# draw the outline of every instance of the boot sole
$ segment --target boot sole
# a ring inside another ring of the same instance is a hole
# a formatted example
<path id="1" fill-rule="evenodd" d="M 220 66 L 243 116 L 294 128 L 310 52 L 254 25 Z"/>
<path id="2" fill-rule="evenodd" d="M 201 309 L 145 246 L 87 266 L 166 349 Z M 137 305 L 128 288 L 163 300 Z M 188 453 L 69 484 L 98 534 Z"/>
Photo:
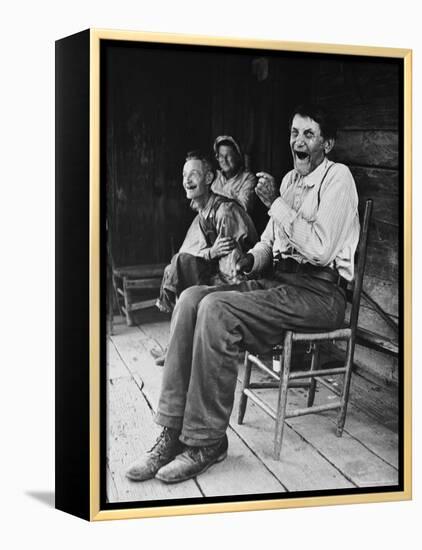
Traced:
<path id="1" fill-rule="evenodd" d="M 132 481 L 139 482 L 146 481 L 152 479 L 154 479 L 155 475 L 153 473 L 151 476 L 147 477 L 140 477 L 132 476 L 126 472 L 125 477 L 128 479 Z"/>
<path id="2" fill-rule="evenodd" d="M 132 475 L 128 472 L 125 472 L 125 477 L 130 480 L 133 481 L 138 482 L 147 481 L 155 478 L 156 474 L 159 469 L 158 467 L 158 469 L 155 473 L 153 472 L 148 476 L 150 477 L 141 477 Z M 176 458 L 176 456 L 182 452 L 182 450 L 180 450 L 166 462 L 159 467 L 163 467 L 169 463 Z"/>
<path id="3" fill-rule="evenodd" d="M 192 479 L 200 475 L 206 471 L 212 466 L 217 463 L 221 462 L 226 459 L 228 452 L 227 449 L 213 461 L 208 464 L 201 470 L 192 474 L 172 480 L 164 479 L 159 476 L 159 471 L 156 475 L 155 478 L 165 483 L 170 484 L 182 482 L 187 480 Z"/>

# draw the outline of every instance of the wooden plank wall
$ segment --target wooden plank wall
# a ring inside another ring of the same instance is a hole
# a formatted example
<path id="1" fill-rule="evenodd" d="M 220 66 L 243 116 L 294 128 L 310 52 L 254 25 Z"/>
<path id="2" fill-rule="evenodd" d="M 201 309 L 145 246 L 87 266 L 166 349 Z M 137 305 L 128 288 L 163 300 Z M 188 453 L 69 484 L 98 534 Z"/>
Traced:
<path id="1" fill-rule="evenodd" d="M 105 50 L 105 111 L 107 165 L 105 170 L 108 202 L 108 217 L 114 261 L 116 266 L 169 261 L 172 249 L 177 250 L 193 217 L 183 191 L 181 175 L 186 151 L 199 148 L 212 153 L 212 143 L 217 135 L 230 134 L 238 139 L 246 152 L 248 164 L 253 171 L 266 170 L 280 179 L 291 167 L 288 133 L 288 120 L 294 105 L 312 98 L 334 110 L 339 119 L 340 127 L 334 159 L 349 165 L 355 177 L 361 202 L 367 197 L 374 197 L 375 205 L 370 240 L 365 288 L 394 319 L 398 314 L 398 222 L 399 214 L 398 143 L 398 67 L 384 62 L 351 62 L 306 55 L 269 55 L 260 57 L 249 51 L 228 51 L 222 56 L 209 49 L 195 50 L 184 48 L 124 47 L 120 44 Z M 390 380 L 396 377 L 396 363 L 390 359 L 359 351 L 363 364 Z M 360 319 L 365 327 L 391 336 L 391 330 L 366 306 Z M 268 216 L 264 208 L 257 200 L 254 216 L 259 231 L 263 230 Z"/>
<path id="2" fill-rule="evenodd" d="M 399 196 L 402 183 L 399 178 L 399 65 L 383 61 L 368 61 L 354 62 L 331 60 L 315 64 L 313 80 L 313 99 L 335 111 L 339 125 L 338 137 L 332 158 L 349 166 L 355 178 L 361 205 L 368 198 L 374 198 L 374 208 L 369 240 L 368 257 L 364 288 L 394 320 L 398 320 L 399 304 L 398 288 L 399 272 Z M 366 367 L 389 380 L 397 379 L 397 364 L 393 359 L 358 348 L 357 356 Z M 359 323 L 375 332 L 394 338 L 394 332 L 364 301 Z"/>
<path id="3" fill-rule="evenodd" d="M 107 153 L 106 180 L 108 192 L 108 217 L 112 238 L 112 250 L 116 265 L 163 262 L 170 258 L 171 248 L 178 249 L 193 217 L 183 191 L 181 174 L 186 152 L 200 147 L 211 154 L 215 137 L 224 134 L 232 135 L 238 139 L 247 154 L 248 164 L 253 171 L 266 170 L 280 178 L 291 166 L 288 138 L 288 120 L 294 104 L 310 97 L 311 80 L 303 77 L 310 71 L 308 59 L 281 58 L 273 56 L 258 58 L 248 52 L 217 54 L 213 51 L 191 51 L 184 49 L 125 48 L 117 46 L 105 51 L 106 64 L 105 123 L 107 127 L 106 146 Z M 268 216 L 257 200 L 254 215 L 259 230 L 263 230 Z"/>

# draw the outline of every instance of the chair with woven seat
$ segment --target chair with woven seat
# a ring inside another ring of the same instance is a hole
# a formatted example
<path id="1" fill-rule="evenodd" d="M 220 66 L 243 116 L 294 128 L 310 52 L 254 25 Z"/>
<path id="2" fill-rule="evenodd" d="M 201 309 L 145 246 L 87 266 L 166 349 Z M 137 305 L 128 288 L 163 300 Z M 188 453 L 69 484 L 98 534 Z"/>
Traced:
<path id="1" fill-rule="evenodd" d="M 295 332 L 288 329 L 280 339 L 282 344 L 273 349 L 273 356 L 279 356 L 281 361 L 280 375 L 270 368 L 258 357 L 246 351 L 244 363 L 245 367 L 238 413 L 238 423 L 242 425 L 249 398 L 275 421 L 274 458 L 279 460 L 281 452 L 285 419 L 329 410 L 338 409 L 337 426 L 336 434 L 340 437 L 343 432 L 347 410 L 360 305 L 360 301 L 366 258 L 367 241 L 370 217 L 372 210 L 372 200 L 366 200 L 365 209 L 357 252 L 357 261 L 354 281 L 348 285 L 346 292 L 347 298 L 351 305 L 349 321 L 344 327 L 332 331 L 315 333 Z M 340 398 L 334 402 L 314 406 L 314 401 L 317 381 L 324 377 L 338 374 L 344 375 L 342 392 Z M 337 342 L 342 341 L 347 342 L 346 351 L 346 358 L 344 366 L 337 368 L 320 368 L 319 363 L 320 347 L 323 342 Z M 291 371 L 292 351 L 295 343 L 308 343 L 311 349 L 311 364 L 309 370 Z M 294 387 L 308 388 L 306 407 L 286 410 L 288 390 Z M 270 388 L 278 388 L 277 410 L 271 407 L 255 390 L 262 390 Z M 254 365 L 271 377 L 276 382 L 251 382 L 252 365 Z"/>

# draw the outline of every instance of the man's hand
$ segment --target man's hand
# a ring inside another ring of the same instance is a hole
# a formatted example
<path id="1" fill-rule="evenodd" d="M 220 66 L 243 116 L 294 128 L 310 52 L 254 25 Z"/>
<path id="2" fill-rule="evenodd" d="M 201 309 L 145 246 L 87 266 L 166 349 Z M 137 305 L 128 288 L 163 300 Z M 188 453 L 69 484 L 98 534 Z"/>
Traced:
<path id="1" fill-rule="evenodd" d="M 239 273 L 249 273 L 252 269 L 254 262 L 254 257 L 252 254 L 248 253 L 247 254 L 241 257 L 236 264 L 236 272 Z"/>
<path id="2" fill-rule="evenodd" d="M 255 188 L 255 192 L 263 203 L 269 209 L 274 201 L 279 197 L 279 193 L 276 185 L 274 177 L 269 174 L 265 172 L 258 172 L 256 175 L 258 179 L 257 184 Z"/>
<path id="3" fill-rule="evenodd" d="M 235 248 L 235 241 L 230 237 L 222 237 L 219 235 L 210 250 L 210 258 L 213 259 L 219 258 L 225 256 Z"/>

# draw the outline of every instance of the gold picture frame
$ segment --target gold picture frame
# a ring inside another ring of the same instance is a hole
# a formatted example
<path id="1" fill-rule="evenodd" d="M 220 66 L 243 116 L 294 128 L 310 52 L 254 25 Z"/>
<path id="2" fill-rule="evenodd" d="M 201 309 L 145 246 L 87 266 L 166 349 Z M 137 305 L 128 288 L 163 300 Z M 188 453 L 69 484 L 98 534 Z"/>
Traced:
<path id="1" fill-rule="evenodd" d="M 92 521 L 133 518 L 316 506 L 404 500 L 411 499 L 412 476 L 411 447 L 411 306 L 412 284 L 411 275 L 412 133 L 412 51 L 405 49 L 224 38 L 96 29 L 91 29 L 56 42 L 56 141 L 57 223 L 58 233 L 57 294 L 59 298 L 57 307 L 56 410 L 57 445 L 56 450 L 56 507 Z M 402 455 L 400 488 L 345 493 L 321 494 L 288 498 L 257 498 L 233 500 L 222 497 L 220 502 L 197 502 L 193 504 L 133 503 L 129 506 L 120 503 L 111 508 L 103 506 L 101 495 L 101 482 L 104 446 L 101 440 L 101 424 L 105 412 L 102 394 L 104 390 L 102 363 L 105 359 L 102 349 L 106 314 L 100 286 L 105 276 L 101 257 L 106 252 L 101 229 L 105 194 L 101 170 L 104 149 L 101 145 L 101 90 L 102 82 L 100 51 L 104 42 L 111 43 L 154 44 L 169 48 L 173 46 L 208 47 L 224 50 L 286 53 L 398 60 L 402 68 L 401 80 L 403 85 L 399 93 L 403 127 L 399 128 L 402 188 L 401 238 L 399 263 L 403 271 L 399 321 L 401 332 L 401 412 L 403 424 L 401 430 Z M 79 136 L 86 136 L 71 154 L 81 155 L 78 189 L 71 189 L 75 176 L 68 145 Z M 73 264 L 78 275 L 83 272 L 76 284 L 83 284 L 82 290 L 69 298 L 65 290 L 75 282 L 68 270 Z M 84 330 L 77 332 L 72 343 L 68 342 L 69 332 L 84 313 L 89 312 L 83 322 Z M 75 398 L 74 391 L 81 392 L 79 420 Z M 71 251 L 69 246 L 72 239 L 84 250 Z M 75 208 L 77 223 L 65 214 Z M 79 343 L 75 350 L 75 337 Z"/>

